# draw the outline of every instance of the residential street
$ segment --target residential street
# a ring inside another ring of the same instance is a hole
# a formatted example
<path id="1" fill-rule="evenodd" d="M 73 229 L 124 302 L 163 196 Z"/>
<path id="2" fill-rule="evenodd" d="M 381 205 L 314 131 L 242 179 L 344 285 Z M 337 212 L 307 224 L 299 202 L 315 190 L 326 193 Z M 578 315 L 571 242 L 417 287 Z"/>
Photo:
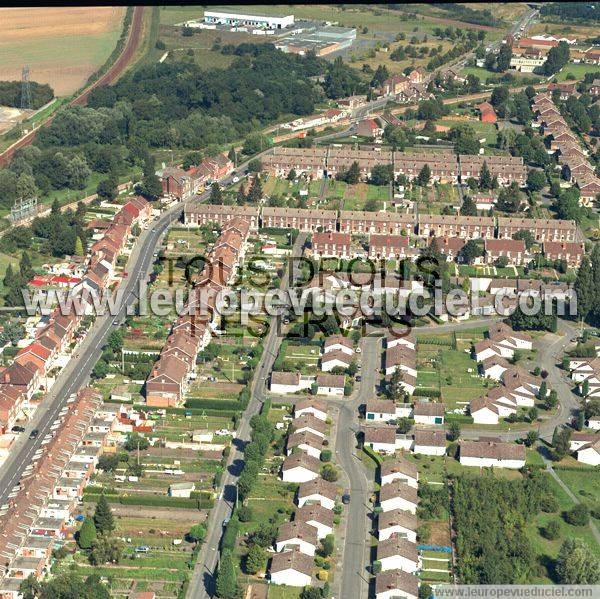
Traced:
<path id="1" fill-rule="evenodd" d="M 351 499 L 349 505 L 345 507 L 346 512 L 345 517 L 347 524 L 345 535 L 337 542 L 338 546 L 343 546 L 343 559 L 341 591 L 340 598 L 350 597 L 360 599 L 368 597 L 368 574 L 365 568 L 370 559 L 369 550 L 371 544 L 369 539 L 371 526 L 368 514 L 372 508 L 366 501 L 373 489 L 373 482 L 368 475 L 356 449 L 356 434 L 359 430 L 358 407 L 375 396 L 375 385 L 379 378 L 381 354 L 381 337 L 365 337 L 362 343 L 362 366 L 361 373 L 362 379 L 358 392 L 351 398 L 341 403 L 337 426 L 336 451 L 337 462 L 345 472 Z"/>
<path id="2" fill-rule="evenodd" d="M 236 484 L 243 467 L 243 450 L 250 437 L 250 418 L 259 412 L 266 397 L 266 384 L 281 342 L 279 331 L 280 318 L 273 316 L 269 331 L 263 343 L 264 347 L 262 356 L 254 374 L 251 385 L 251 400 L 241 419 L 221 484 L 219 498 L 211 512 L 208 521 L 208 536 L 199 554 L 189 587 L 187 596 L 194 599 L 213 597 L 215 590 L 215 575 L 218 565 L 220 540 L 223 532 L 222 522 L 230 517 L 236 500 Z M 301 256 L 307 235 L 301 232 L 297 238 L 292 251 L 292 256 L 297 257 Z M 280 289 L 284 291 L 289 287 L 290 277 L 286 274 L 282 279 Z M 291 280 L 295 281 L 298 273 L 293 271 Z"/>

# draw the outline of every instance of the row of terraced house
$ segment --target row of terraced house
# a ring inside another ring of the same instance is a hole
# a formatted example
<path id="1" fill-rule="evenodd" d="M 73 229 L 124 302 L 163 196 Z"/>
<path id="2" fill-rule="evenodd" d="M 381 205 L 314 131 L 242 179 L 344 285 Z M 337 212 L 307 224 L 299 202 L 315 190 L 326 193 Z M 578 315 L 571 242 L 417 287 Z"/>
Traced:
<path id="1" fill-rule="evenodd" d="M 583 236 L 574 220 L 506 217 L 445 215 L 384 212 L 352 211 L 319 209 L 210 205 L 188 202 L 184 208 L 184 223 L 189 226 L 202 226 L 212 222 L 222 226 L 232 219 L 240 217 L 248 221 L 251 230 L 262 228 L 296 229 L 303 232 L 335 232 L 358 235 L 370 234 L 404 236 L 414 235 L 425 238 L 496 239 L 512 239 L 514 234 L 523 230 L 530 231 L 537 242 L 582 242 Z"/>
<path id="2" fill-rule="evenodd" d="M 404 175 L 411 181 L 417 177 L 426 164 L 430 170 L 430 182 L 453 183 L 464 182 L 471 177 L 478 178 L 485 162 L 492 176 L 497 178 L 499 186 L 505 186 L 515 181 L 521 186 L 525 186 L 526 172 L 522 157 L 504 156 L 457 155 L 450 150 L 437 153 L 409 153 L 376 148 L 357 148 L 341 146 L 302 148 L 277 147 L 261 158 L 263 169 L 269 174 L 280 177 L 287 177 L 292 170 L 298 175 L 304 175 L 313 179 L 334 178 L 347 171 L 354 162 L 358 163 L 361 179 L 368 180 L 374 167 L 378 165 L 391 165 L 395 178 Z"/>
<path id="3" fill-rule="evenodd" d="M 13 427 L 17 420 L 30 417 L 37 406 L 40 395 L 48 391 L 55 381 L 50 372 L 67 365 L 72 347 L 82 338 L 78 333 L 83 315 L 92 314 L 93 305 L 91 296 L 113 288 L 119 281 L 115 268 L 119 256 L 124 250 L 134 225 L 143 223 L 151 217 L 151 205 L 140 197 L 132 197 L 115 216 L 100 238 L 91 246 L 89 262 L 82 278 L 68 293 L 82 306 L 81 315 L 74 310 L 64 315 L 58 307 L 50 314 L 48 324 L 40 329 L 32 343 L 18 351 L 12 364 L 0 370 L 0 431 L 5 433 Z"/>
<path id="4" fill-rule="evenodd" d="M 21 583 L 31 575 L 39 579 L 49 573 L 52 562 L 52 552 L 56 545 L 62 543 L 75 526 L 74 518 L 78 503 L 83 498 L 83 490 L 90 480 L 103 449 L 110 444 L 117 417 L 119 406 L 104 406 L 99 392 L 86 387 L 70 399 L 69 409 L 58 432 L 45 447 L 39 461 L 33 462 L 32 471 L 21 480 L 20 489 L 0 517 L 0 596 L 4 599 L 16 599 L 23 596 L 19 590 Z"/>
<path id="5" fill-rule="evenodd" d="M 216 306 L 218 293 L 229 285 L 235 276 L 239 265 L 243 259 L 250 226 L 247 220 L 237 217 L 226 222 L 209 255 L 211 267 L 205 269 L 197 276 L 194 288 L 190 290 L 187 303 L 191 313 L 179 316 L 172 326 L 170 334 L 146 382 L 146 405 L 157 407 L 171 407 L 179 404 L 185 393 L 194 371 L 198 352 L 207 346 L 210 341 L 210 327 L 216 317 Z"/>

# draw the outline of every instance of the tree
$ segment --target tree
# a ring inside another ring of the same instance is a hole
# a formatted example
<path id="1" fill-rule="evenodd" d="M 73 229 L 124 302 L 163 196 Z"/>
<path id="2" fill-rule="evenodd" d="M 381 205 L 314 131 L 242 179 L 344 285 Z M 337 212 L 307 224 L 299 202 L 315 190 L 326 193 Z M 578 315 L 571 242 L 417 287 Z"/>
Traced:
<path id="1" fill-rule="evenodd" d="M 19 587 L 19 590 L 23 597 L 23 599 L 34 599 L 40 595 L 41 587 L 40 583 L 37 579 L 34 574 L 30 574 L 26 579 L 22 581 Z"/>
<path id="2" fill-rule="evenodd" d="M 527 447 L 532 447 L 538 439 L 538 433 L 535 431 L 529 431 L 526 438 L 524 442 Z"/>
<path id="3" fill-rule="evenodd" d="M 207 527 L 205 523 L 198 523 L 200 524 L 193 525 L 190 529 L 187 535 L 189 539 L 195 543 L 199 543 L 203 542 L 206 536 L 207 532 Z"/>
<path id="4" fill-rule="evenodd" d="M 467 242 L 459 252 L 458 257 L 459 261 L 468 264 L 472 264 L 475 259 L 483 255 L 483 249 L 480 243 L 472 239 Z"/>
<path id="5" fill-rule="evenodd" d="M 358 161 L 354 161 L 344 175 L 343 180 L 347 183 L 352 185 L 357 184 L 360 180 L 360 169 Z"/>
<path id="6" fill-rule="evenodd" d="M 487 161 L 484 161 L 480 171 L 479 178 L 479 188 L 483 190 L 487 190 L 491 189 L 492 177 L 488 166 Z"/>
<path id="7" fill-rule="evenodd" d="M 371 176 L 370 180 L 371 184 L 380 186 L 387 185 L 394 179 L 393 166 L 390 164 L 376 164 L 372 169 Z"/>
<path id="8" fill-rule="evenodd" d="M 461 216 L 477 216 L 477 208 L 475 203 L 473 199 L 469 196 L 465 196 L 465 197 L 460 210 Z"/>
<path id="9" fill-rule="evenodd" d="M 544 403 L 544 405 L 545 409 L 549 410 L 553 409 L 557 406 L 558 402 L 558 396 L 556 390 L 552 389 L 546 397 Z"/>
<path id="10" fill-rule="evenodd" d="M 321 543 L 322 549 L 322 553 L 324 557 L 329 557 L 334 553 L 335 547 L 335 540 L 333 534 L 329 534 L 322 539 Z"/>
<path id="11" fill-rule="evenodd" d="M 223 203 L 223 199 L 221 190 L 220 186 L 218 182 L 214 182 L 211 187 L 211 190 L 209 198 L 209 203 L 213 205 L 220 205 Z"/>
<path id="12" fill-rule="evenodd" d="M 426 186 L 429 184 L 431 177 L 431 172 L 430 168 L 428 164 L 424 164 L 417 177 L 417 183 L 421 186 Z"/>
<path id="13" fill-rule="evenodd" d="M 126 440 L 124 444 L 124 448 L 128 451 L 144 450 L 149 447 L 149 442 L 147 438 L 143 436 L 136 432 L 128 433 Z"/>
<path id="14" fill-rule="evenodd" d="M 581 262 L 574 285 L 574 289 L 577 295 L 577 313 L 580 320 L 585 320 L 592 309 L 596 301 L 597 291 L 594 285 L 594 277 L 589 257 L 584 255 Z"/>
<path id="15" fill-rule="evenodd" d="M 511 237 L 515 240 L 520 240 L 524 241 L 527 249 L 531 249 L 536 242 L 535 238 L 532 232 L 528 230 L 523 229 L 518 231 Z"/>
<path id="16" fill-rule="evenodd" d="M 321 468 L 321 477 L 325 480 L 329 482 L 335 482 L 339 479 L 339 474 L 336 468 L 330 463 L 325 463 Z"/>
<path id="17" fill-rule="evenodd" d="M 460 424 L 456 421 L 452 421 L 449 425 L 447 433 L 447 438 L 451 441 L 455 441 L 459 439 L 461 432 Z"/>
<path id="18" fill-rule="evenodd" d="M 111 350 L 115 354 L 121 351 L 123 344 L 123 334 L 121 329 L 115 329 L 111 331 L 107 340 L 107 345 Z"/>
<path id="19" fill-rule="evenodd" d="M 543 400 L 544 400 L 548 392 L 547 388 L 547 384 L 545 380 L 543 380 L 540 385 L 538 393 L 538 399 Z"/>
<path id="20" fill-rule="evenodd" d="M 216 580 L 216 596 L 222 599 L 236 599 L 238 590 L 237 579 L 230 549 L 224 549 L 219 562 Z"/>
<path id="21" fill-rule="evenodd" d="M 108 201 L 112 201 L 117 197 L 118 191 L 118 182 L 116 178 L 111 177 L 102 180 L 97 184 L 96 192 L 100 200 Z"/>
<path id="22" fill-rule="evenodd" d="M 20 262 L 19 269 L 21 277 L 24 281 L 28 281 L 34 276 L 34 271 L 32 266 L 31 261 L 27 252 L 23 252 Z"/>
<path id="23" fill-rule="evenodd" d="M 392 374 L 386 388 L 386 391 L 389 398 L 395 401 L 399 401 L 406 402 L 407 396 L 407 392 L 403 385 L 403 374 L 401 369 L 396 369 Z"/>
<path id="24" fill-rule="evenodd" d="M 567 43 L 562 41 L 556 46 L 551 48 L 547 55 L 547 59 L 543 66 L 543 71 L 545 75 L 549 76 L 559 71 L 568 63 L 570 55 L 569 47 Z"/>
<path id="25" fill-rule="evenodd" d="M 500 45 L 500 49 L 496 58 L 496 70 L 499 72 L 504 72 L 509 68 L 512 55 L 512 46 L 507 43 Z"/>
<path id="26" fill-rule="evenodd" d="M 560 583 L 565 584 L 598 584 L 600 581 L 600 561 L 594 552 L 580 539 L 568 538 L 563 542 L 556 561 L 556 572 Z"/>
<path id="27" fill-rule="evenodd" d="M 75 255 L 78 256 L 84 256 L 84 246 L 81 237 L 77 236 L 76 238 L 75 245 Z"/>
<path id="28" fill-rule="evenodd" d="M 68 164 L 67 170 L 68 178 L 68 186 L 72 189 L 83 189 L 86 187 L 87 181 L 91 173 L 91 171 L 87 164 L 86 159 L 79 155 L 75 155 Z"/>
<path id="29" fill-rule="evenodd" d="M 103 359 L 99 359 L 96 363 L 92 371 L 91 375 L 93 379 L 101 379 L 105 377 L 108 373 L 109 367 L 107 362 Z"/>
<path id="30" fill-rule="evenodd" d="M 522 195 L 517 182 L 513 181 L 509 186 L 502 189 L 498 196 L 497 209 L 505 212 L 512 213 L 518 212 L 521 208 L 522 204 Z"/>
<path id="31" fill-rule="evenodd" d="M 98 459 L 97 467 L 102 470 L 106 472 L 113 472 L 118 466 L 120 459 L 119 454 L 110 454 L 106 453 L 101 455 Z"/>
<path id="32" fill-rule="evenodd" d="M 541 529 L 541 533 L 543 537 L 549 540 L 554 540 L 560 537 L 560 523 L 556 520 L 550 520 L 546 526 Z"/>
<path id="33" fill-rule="evenodd" d="M 432 587 L 428 584 L 424 582 L 423 582 L 419 585 L 418 594 L 418 599 L 430 599 L 433 595 L 433 591 Z"/>
<path id="34" fill-rule="evenodd" d="M 546 176 L 544 172 L 540 170 L 530 169 L 528 172 L 526 181 L 527 187 L 530 191 L 538 191 L 542 189 L 546 184 Z"/>
<path id="35" fill-rule="evenodd" d="M 16 184 L 16 191 L 17 197 L 25 199 L 33 198 L 38 196 L 39 191 L 35 183 L 35 180 L 33 176 L 27 173 L 23 172 L 18 178 Z"/>
<path id="36" fill-rule="evenodd" d="M 565 457 L 570 451 L 570 444 L 571 430 L 567 428 L 561 428 L 557 427 L 554 432 L 552 442 L 553 448 L 553 458 L 555 461 L 559 461 Z"/>
<path id="37" fill-rule="evenodd" d="M 140 184 L 136 186 L 136 192 L 145 198 L 150 201 L 156 200 L 163 195 L 163 190 L 162 185 L 158 177 L 152 172 L 144 174 Z"/>
<path id="38" fill-rule="evenodd" d="M 97 566 L 109 562 L 118 563 L 123 555 L 124 544 L 121 539 L 112 537 L 108 535 L 102 535 L 97 538 L 92 547 L 89 557 L 90 564 Z"/>
<path id="39" fill-rule="evenodd" d="M 263 194 L 262 187 L 259 175 L 254 175 L 248 194 L 247 199 L 248 202 L 257 205 L 262 198 Z"/>
<path id="40" fill-rule="evenodd" d="M 113 514 L 105 495 L 101 495 L 96 505 L 93 520 L 96 530 L 101 533 L 109 533 L 115 528 L 115 524 Z"/>
<path id="41" fill-rule="evenodd" d="M 579 204 L 580 196 L 579 190 L 575 187 L 573 187 L 562 190 L 553 205 L 558 218 L 566 220 L 575 220 L 578 224 L 584 216 L 584 212 Z"/>
<path id="42" fill-rule="evenodd" d="M 256 574 L 265 570 L 267 558 L 265 549 L 257 545 L 252 545 L 249 550 L 245 561 L 246 571 L 250 574 Z"/>
<path id="43" fill-rule="evenodd" d="M 406 417 L 398 418 L 396 423 L 397 429 L 400 434 L 407 434 L 411 430 L 413 425 L 412 420 Z"/>
<path id="44" fill-rule="evenodd" d="M 97 537 L 97 533 L 93 518 L 88 516 L 85 519 L 80 530 L 79 531 L 77 537 L 77 543 L 81 549 L 87 550 L 91 549 L 93 544 Z"/>
<path id="45" fill-rule="evenodd" d="M 574 526 L 585 526 L 589 523 L 590 515 L 589 508 L 585 504 L 579 503 L 572 507 L 569 511 L 565 512 L 564 517 L 566 522 Z"/>

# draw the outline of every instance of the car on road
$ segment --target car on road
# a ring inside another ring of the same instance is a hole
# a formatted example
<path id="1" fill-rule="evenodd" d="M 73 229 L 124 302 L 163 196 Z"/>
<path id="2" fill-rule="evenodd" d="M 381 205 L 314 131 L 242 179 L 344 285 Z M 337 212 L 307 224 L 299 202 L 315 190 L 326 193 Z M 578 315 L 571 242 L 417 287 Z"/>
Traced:
<path id="1" fill-rule="evenodd" d="M 24 427 L 19 425 L 16 425 L 12 427 L 11 431 L 14 432 L 21 433 L 25 431 L 25 429 Z"/>
<path id="2" fill-rule="evenodd" d="M 238 176 L 235 176 L 232 178 L 232 182 L 235 183 L 239 182 L 239 178 Z"/>
<path id="3" fill-rule="evenodd" d="M 351 497 L 349 492 L 347 490 L 342 496 L 342 503 L 346 505 L 350 503 L 350 501 Z"/>
<path id="4" fill-rule="evenodd" d="M 29 439 L 33 439 L 32 440 L 37 438 L 39 434 L 39 430 L 38 429 L 34 429 L 30 432 L 29 437 Z"/>
<path id="5" fill-rule="evenodd" d="M 355 377 L 355 381 L 357 382 L 361 382 L 362 380 L 362 376 L 360 375 L 356 375 Z"/>

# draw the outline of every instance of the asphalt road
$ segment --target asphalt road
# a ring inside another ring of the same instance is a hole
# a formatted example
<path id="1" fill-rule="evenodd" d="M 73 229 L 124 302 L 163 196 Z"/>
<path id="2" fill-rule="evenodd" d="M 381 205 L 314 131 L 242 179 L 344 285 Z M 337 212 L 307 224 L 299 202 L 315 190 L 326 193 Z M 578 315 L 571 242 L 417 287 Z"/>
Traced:
<path id="1" fill-rule="evenodd" d="M 246 444 L 250 439 L 250 418 L 259 412 L 266 397 L 266 384 L 281 342 L 280 317 L 272 317 L 270 328 L 263 343 L 263 352 L 251 382 L 251 398 L 247 408 L 243 414 L 236 435 L 221 484 L 219 497 L 210 513 L 208 520 L 208 536 L 199 554 L 188 589 L 187 598 L 198 599 L 214 596 L 219 554 L 219 546 L 223 530 L 222 522 L 231 517 L 237 494 L 237 481 L 243 468 L 243 451 Z M 292 256 L 301 256 L 307 235 L 300 232 L 293 247 Z M 281 280 L 280 290 L 288 290 L 289 283 L 295 281 L 298 273 L 294 269 L 290 278 L 288 270 Z"/>
<path id="2" fill-rule="evenodd" d="M 341 403 L 337 424 L 336 453 L 337 461 L 347 476 L 351 499 L 347 507 L 345 536 L 342 540 L 344 545 L 341 590 L 340 599 L 350 598 L 361 599 L 368 597 L 369 587 L 366 566 L 370 559 L 369 551 L 371 544 L 369 537 L 370 523 L 367 517 L 372 508 L 367 504 L 367 499 L 372 489 L 372 482 L 367 477 L 365 469 L 356 449 L 356 435 L 359 430 L 358 411 L 359 406 L 375 396 L 375 385 L 379 377 L 381 354 L 381 337 L 364 337 L 362 345 L 362 368 L 360 372 L 362 379 L 358 392 L 348 400 Z"/>

